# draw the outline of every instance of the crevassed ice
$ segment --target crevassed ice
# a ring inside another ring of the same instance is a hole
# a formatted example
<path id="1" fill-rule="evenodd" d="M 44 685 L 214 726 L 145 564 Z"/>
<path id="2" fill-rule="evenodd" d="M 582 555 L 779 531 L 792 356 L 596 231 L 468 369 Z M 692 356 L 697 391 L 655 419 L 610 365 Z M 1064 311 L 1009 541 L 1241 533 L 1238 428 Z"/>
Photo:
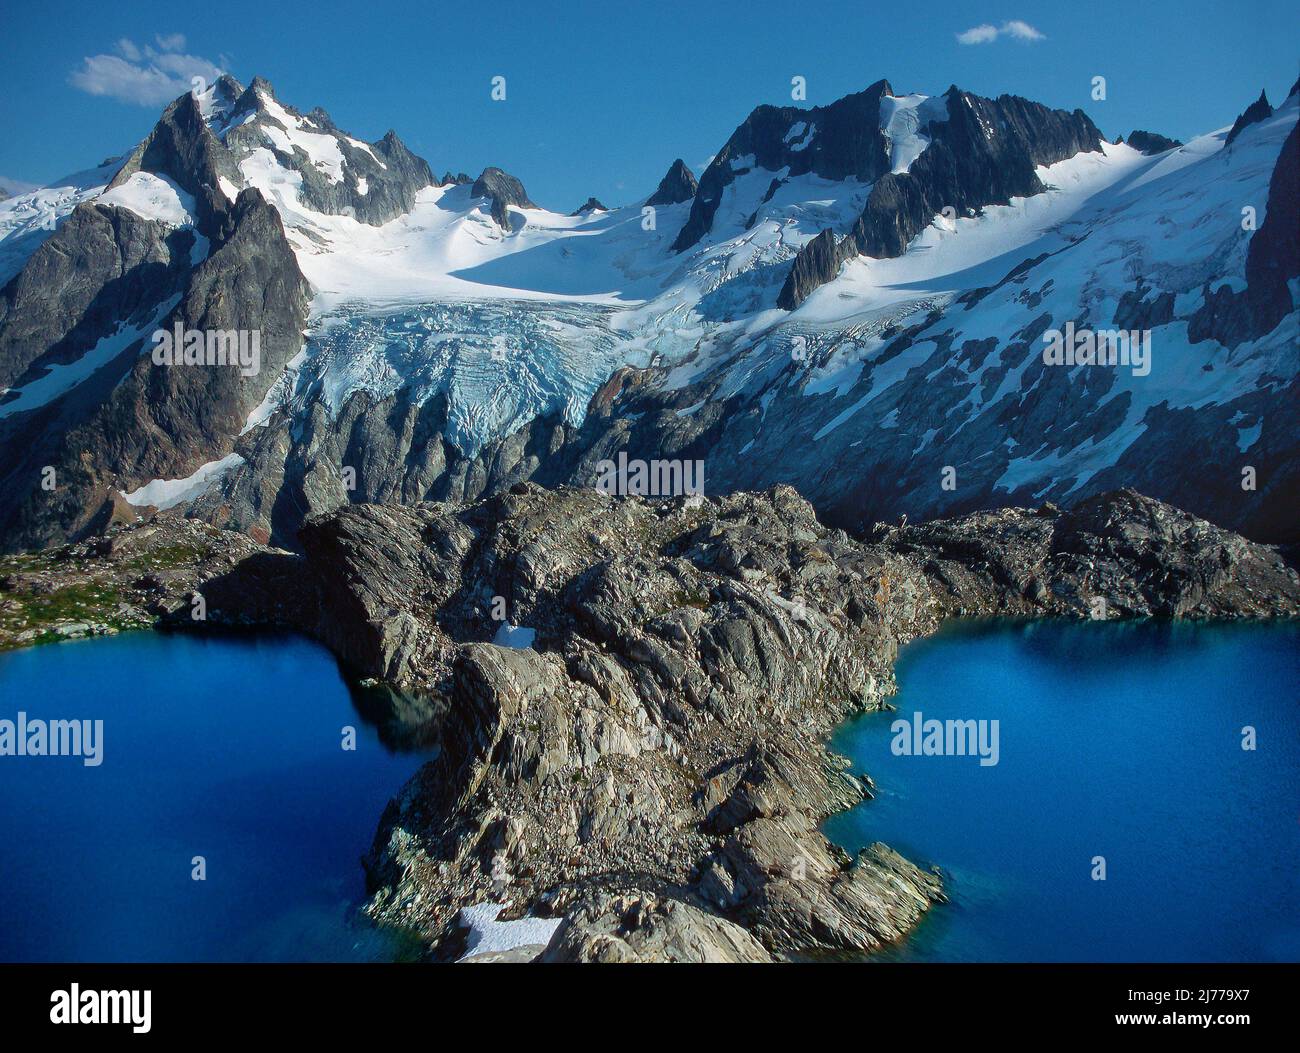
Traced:
<path id="1" fill-rule="evenodd" d="M 570 425 L 580 425 L 591 396 L 617 366 L 629 360 L 646 365 L 651 352 L 629 347 L 610 331 L 611 308 L 598 305 L 501 301 L 412 305 L 393 312 L 349 307 L 319 321 L 295 381 L 294 400 L 320 398 L 334 414 L 358 391 L 381 401 L 406 387 L 417 406 L 438 394 L 446 394 L 449 404 L 448 439 L 464 453 L 473 456 L 488 440 L 512 432 L 540 415 L 560 414 Z"/>

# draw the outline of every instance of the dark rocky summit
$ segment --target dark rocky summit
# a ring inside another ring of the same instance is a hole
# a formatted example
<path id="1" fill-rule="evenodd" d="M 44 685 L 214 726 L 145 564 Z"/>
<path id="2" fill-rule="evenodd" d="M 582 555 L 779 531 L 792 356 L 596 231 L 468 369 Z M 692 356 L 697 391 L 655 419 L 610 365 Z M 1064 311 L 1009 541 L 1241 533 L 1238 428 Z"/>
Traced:
<path id="1" fill-rule="evenodd" d="M 682 253 L 710 232 L 724 189 L 741 173 L 759 168 L 793 177 L 809 173 L 833 180 L 852 178 L 873 185 L 865 207 L 851 231 L 828 253 L 824 243 L 806 245 L 780 294 L 779 305 L 792 310 L 814 289 L 832 279 L 843 261 L 858 255 L 886 258 L 903 254 L 909 241 L 948 206 L 964 216 L 986 205 L 1007 203 L 1012 196 L 1029 196 L 1045 190 L 1034 169 L 1101 147 L 1100 132 L 1080 109 L 1067 114 L 1009 94 L 988 100 L 952 86 L 944 96 L 948 119 L 931 121 L 921 130 L 931 141 L 907 172 L 891 173 L 889 140 L 881 126 L 881 100 L 893 92 L 887 80 L 826 106 L 809 108 L 762 106 L 753 111 L 714 158 L 702 176 L 687 219 L 671 248 Z"/>
<path id="2" fill-rule="evenodd" d="M 491 205 L 491 214 L 496 223 L 504 230 L 510 230 L 509 206 L 524 208 L 536 208 L 535 204 L 530 200 L 522 183 L 513 176 L 496 167 L 487 167 L 473 184 L 471 192 L 474 197 L 490 199 Z"/>
<path id="3" fill-rule="evenodd" d="M 650 206 L 666 206 L 687 201 L 695 196 L 698 186 L 695 176 L 682 159 L 678 158 L 673 163 L 659 184 L 656 190 L 645 203 Z"/>
<path id="4" fill-rule="evenodd" d="M 604 212 L 609 210 L 599 200 L 594 197 L 589 197 L 586 202 L 573 212 L 569 214 L 574 217 L 588 214 L 597 211 Z"/>
<path id="5" fill-rule="evenodd" d="M 952 87 L 945 94 L 948 120 L 931 122 L 926 129 L 932 142 L 902 174 L 881 170 L 862 213 L 847 236 L 838 243 L 835 254 L 828 254 L 824 245 L 803 247 L 779 296 L 779 306 L 793 310 L 815 288 L 833 279 L 844 261 L 860 255 L 886 259 L 903 255 L 909 242 L 947 207 L 965 217 L 988 205 L 1008 203 L 1012 197 L 1029 197 L 1046 190 L 1034 169 L 1102 148 L 1100 132 L 1083 111 L 1061 112 L 1016 96 L 1004 95 L 992 101 Z"/>
<path id="6" fill-rule="evenodd" d="M 1265 91 L 1261 90 L 1260 97 L 1238 116 L 1225 139 L 1225 147 L 1231 146 L 1244 129 L 1251 125 L 1267 119 L 1273 115 L 1273 109 L 1267 99 Z"/>
<path id="7" fill-rule="evenodd" d="M 887 81 L 881 80 L 859 93 L 849 95 L 829 105 L 807 109 L 791 106 L 758 106 L 735 131 L 702 174 L 689 215 L 671 248 L 678 253 L 691 247 L 709 232 L 724 190 L 746 167 L 738 167 L 742 163 L 774 172 L 787 168 L 790 177 L 811 173 L 834 181 L 852 177 L 868 183 L 889 170 L 887 142 L 879 127 L 881 98 L 892 91 Z M 803 136 L 792 139 L 791 129 L 803 124 Z"/>
<path id="8" fill-rule="evenodd" d="M 822 525 L 794 490 L 659 502 L 523 485 L 477 505 L 353 506 L 306 525 L 301 556 L 254 547 L 246 537 L 166 516 L 52 553 L 9 558 L 0 569 L 0 646 L 23 630 L 58 636 L 57 624 L 31 625 L 31 599 L 84 579 L 115 601 L 183 628 L 262 624 L 306 631 L 335 650 L 352 676 L 387 687 L 396 708 L 427 720 L 442 749 L 389 804 L 368 862 L 371 917 L 423 937 L 434 957 L 456 953 L 459 910 L 483 902 L 507 902 L 506 918 L 527 913 L 565 919 L 541 957 L 545 961 L 766 960 L 830 953 L 860 955 L 902 937 L 943 896 L 941 879 L 877 843 L 852 858 L 820 835 L 820 821 L 868 795 L 871 784 L 824 748 L 830 730 L 854 711 L 883 707 L 894 688 L 892 665 L 900 645 L 957 615 L 1228 618 L 1300 615 L 1300 578 L 1278 553 L 1128 490 L 1104 494 L 1067 511 L 1007 509 L 914 526 L 879 526 L 862 542 Z M 537 633 L 529 650 L 497 646 L 495 613 Z M 193 592 L 205 598 L 206 622 L 192 620 Z M 19 606 L 25 626 L 4 619 Z"/>
<path id="9" fill-rule="evenodd" d="M 877 183 L 850 238 L 858 254 L 885 258 L 901 255 L 909 241 L 947 206 L 964 215 L 987 205 L 1008 203 L 1012 197 L 1028 197 L 1045 190 L 1034 169 L 1101 148 L 1101 135 L 1083 111 L 1061 112 L 1016 96 L 1003 95 L 992 101 L 952 87 L 947 91 L 948 120 L 929 125 L 933 141 L 906 173 L 886 175 Z"/>
<path id="10" fill-rule="evenodd" d="M 1135 129 L 1128 137 L 1127 144 L 1147 155 L 1155 155 L 1182 146 L 1183 142 L 1152 132 Z"/>
<path id="11" fill-rule="evenodd" d="M 215 215 L 225 210 L 225 197 L 219 188 L 222 178 L 237 186 L 242 183 L 235 156 L 225 148 L 209 127 L 194 96 L 188 92 L 169 105 L 152 131 L 129 155 L 109 184 L 109 190 L 121 186 L 139 171 L 167 177 L 194 198 L 199 213 L 196 218 L 199 229 L 206 235 Z M 228 93 L 239 85 L 225 77 L 221 83 Z"/>

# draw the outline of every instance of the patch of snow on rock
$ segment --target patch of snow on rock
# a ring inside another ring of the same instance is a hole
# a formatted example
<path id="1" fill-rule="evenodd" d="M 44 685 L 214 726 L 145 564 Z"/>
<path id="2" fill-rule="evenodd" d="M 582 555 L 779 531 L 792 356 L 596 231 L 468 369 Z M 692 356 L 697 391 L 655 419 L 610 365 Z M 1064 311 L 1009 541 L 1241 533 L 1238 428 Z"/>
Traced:
<path id="1" fill-rule="evenodd" d="M 457 918 L 461 926 L 468 929 L 467 948 L 460 961 L 494 952 L 502 952 L 525 946 L 546 946 L 563 919 L 549 919 L 528 917 L 512 921 L 496 921 L 497 917 L 504 908 L 503 904 L 485 903 L 462 909 Z"/>
<path id="2" fill-rule="evenodd" d="M 155 480 L 123 495 L 127 502 L 137 507 L 153 506 L 161 511 L 191 501 L 200 496 L 226 474 L 244 463 L 244 458 L 238 454 L 233 453 L 223 458 L 206 463 L 189 476 L 182 479 L 170 480 Z"/>

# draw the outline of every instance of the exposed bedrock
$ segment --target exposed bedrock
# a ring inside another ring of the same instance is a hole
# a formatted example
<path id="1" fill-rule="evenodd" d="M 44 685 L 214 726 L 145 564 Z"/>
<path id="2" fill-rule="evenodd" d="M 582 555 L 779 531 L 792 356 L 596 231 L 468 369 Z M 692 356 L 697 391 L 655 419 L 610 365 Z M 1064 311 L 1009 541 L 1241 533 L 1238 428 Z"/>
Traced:
<path id="1" fill-rule="evenodd" d="M 490 203 L 490 211 L 495 223 L 508 231 L 511 227 L 509 207 L 528 208 L 535 208 L 520 180 L 496 167 L 489 167 L 484 169 L 471 188 L 472 197 L 487 199 Z"/>
<path id="2" fill-rule="evenodd" d="M 303 529 L 302 555 L 263 548 L 245 536 L 164 513 L 59 550 L 8 559 L 0 580 L 0 647 L 157 623 L 190 629 L 266 626 L 304 631 L 333 649 L 352 678 L 388 698 L 388 722 L 441 748 L 388 805 L 367 860 L 371 917 L 421 937 L 433 957 L 454 957 L 465 943 L 457 919 L 463 907 L 504 902 L 500 921 L 527 914 L 562 918 L 544 961 L 767 961 L 825 955 L 860 956 L 902 937 L 943 897 L 942 876 L 875 843 L 853 857 L 822 837 L 821 822 L 870 794 L 870 779 L 827 751 L 828 736 L 848 715 L 887 704 L 898 648 L 952 616 L 1257 618 L 1300 616 L 1300 578 L 1279 553 L 1129 490 L 1098 495 L 1071 508 L 1005 509 L 910 526 L 881 525 L 862 542 L 818 522 L 809 504 L 787 487 L 714 499 L 611 499 L 592 489 L 549 490 L 523 483 L 472 505 L 353 505 L 314 519 Z M 107 606 L 53 619 L 47 598 L 89 583 Z M 527 649 L 495 645 L 504 621 L 532 643 Z M 207 616 L 195 621 L 196 593 Z"/>
<path id="3" fill-rule="evenodd" d="M 423 698 L 438 715 L 441 750 L 389 805 L 367 862 L 373 919 L 418 933 L 436 956 L 455 950 L 459 910 L 483 902 L 508 902 L 504 918 L 524 913 L 564 917 L 546 960 L 764 960 L 822 954 L 864 954 L 902 937 L 943 894 L 940 877 L 878 844 L 853 858 L 820 835 L 822 819 L 861 800 L 870 785 L 824 748 L 832 728 L 856 711 L 879 708 L 894 690 L 892 666 L 899 647 L 953 615 L 1259 617 L 1300 613 L 1300 582 L 1278 553 L 1128 490 L 1101 495 L 1069 511 L 1008 509 L 909 527 L 882 526 L 865 543 L 819 523 L 808 504 L 789 487 L 716 499 L 610 499 L 593 490 L 520 485 L 474 505 L 349 506 L 307 524 L 299 566 L 312 585 L 275 592 L 315 597 L 287 617 L 282 603 L 266 617 L 308 631 L 332 647 L 355 676 L 385 683 L 401 698 Z M 236 571 L 202 586 L 216 621 L 259 603 Z M 534 633 L 530 649 L 494 645 L 503 620 Z"/>
<path id="4" fill-rule="evenodd" d="M 185 477 L 210 458 L 211 450 L 228 448 L 286 364 L 302 346 L 309 291 L 285 237 L 279 214 L 254 190 L 244 190 L 237 199 L 211 214 L 209 252 L 195 265 L 189 259 L 194 233 L 183 230 L 165 236 L 162 227 L 124 211 L 86 203 L 39 251 L 1 295 L 15 297 L 10 332 L 29 323 L 40 331 L 33 345 L 49 349 L 34 364 L 43 366 L 59 360 L 63 348 L 85 348 L 77 326 L 51 314 L 49 298 L 21 296 L 30 272 L 45 272 L 92 303 L 105 301 L 140 328 L 127 331 L 118 354 L 66 397 L 0 418 L 0 447 L 8 454 L 0 474 L 0 534 L 7 549 L 40 547 L 85 535 L 116 491 L 129 491 L 151 479 Z M 145 350 L 154 324 L 163 329 L 257 332 L 261 368 L 246 375 L 237 362 L 211 366 L 157 366 Z M 63 236 L 71 228 L 93 228 L 99 237 Z M 42 488 L 43 478 L 53 469 L 54 490 Z"/>
<path id="5" fill-rule="evenodd" d="M 655 192 L 645 203 L 651 206 L 665 206 L 687 201 L 694 197 L 699 186 L 692 170 L 678 157 L 658 185 Z"/>

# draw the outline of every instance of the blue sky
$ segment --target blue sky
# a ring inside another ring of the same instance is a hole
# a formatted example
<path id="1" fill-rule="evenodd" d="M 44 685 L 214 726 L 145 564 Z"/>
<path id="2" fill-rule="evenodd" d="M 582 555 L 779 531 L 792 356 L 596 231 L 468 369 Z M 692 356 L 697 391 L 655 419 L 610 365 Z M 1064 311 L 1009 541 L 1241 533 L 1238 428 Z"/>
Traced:
<path id="1" fill-rule="evenodd" d="M 539 204 L 568 211 L 593 194 L 612 206 L 648 194 L 677 155 L 697 171 L 755 105 L 789 103 L 792 76 L 807 78 L 807 105 L 827 103 L 885 76 L 898 92 L 941 93 L 951 82 L 980 94 L 1014 93 L 1062 108 L 1083 107 L 1109 137 L 1142 127 L 1182 139 L 1229 123 L 1264 87 L 1276 105 L 1299 73 L 1300 9 L 1293 1 L 1097 0 L 1088 3 L 796 2 L 785 0 L 638 3 L 530 0 L 427 5 L 373 0 L 300 4 L 223 0 L 218 4 L 46 2 L 31 4 L 5 0 L 0 37 L 0 176 L 42 183 L 128 149 L 149 131 L 162 105 L 152 100 L 189 69 L 219 66 L 246 83 L 257 73 L 272 81 L 281 100 L 304 111 L 322 105 L 342 128 L 371 141 L 391 127 L 436 170 L 476 172 L 493 163 L 519 176 Z M 1091 78 L 1107 77 L 1107 100 L 1091 100 Z M 506 76 L 506 101 L 491 100 L 491 78 Z"/>

